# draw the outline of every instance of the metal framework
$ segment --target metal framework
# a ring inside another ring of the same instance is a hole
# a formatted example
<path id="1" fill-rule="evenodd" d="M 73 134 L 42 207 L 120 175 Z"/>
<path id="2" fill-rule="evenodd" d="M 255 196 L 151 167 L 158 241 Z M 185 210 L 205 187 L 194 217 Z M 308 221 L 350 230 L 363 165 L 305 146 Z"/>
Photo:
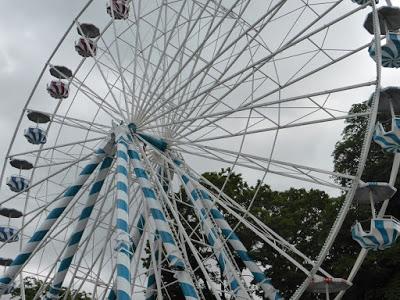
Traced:
<path id="1" fill-rule="evenodd" d="M 14 281 L 21 286 L 21 298 L 25 299 L 23 277 L 32 275 L 44 281 L 34 299 L 67 299 L 69 292 L 89 291 L 94 299 L 132 299 L 138 295 L 150 299 L 170 298 L 168 286 L 178 284 L 185 299 L 205 299 L 204 288 L 216 298 L 253 299 L 259 291 L 268 299 L 282 299 L 275 283 L 279 278 L 268 278 L 268 267 L 256 261 L 235 232 L 239 225 L 244 226 L 257 240 L 288 261 L 297 272 L 304 274 L 304 281 L 290 299 L 299 299 L 317 278 L 334 279 L 322 266 L 353 202 L 367 158 L 374 131 L 379 104 L 382 60 L 380 25 L 375 1 L 357 1 L 253 0 L 155 0 L 109 0 L 102 16 L 98 1 L 90 0 L 70 25 L 46 63 L 23 109 L 9 147 L 0 177 L 0 183 L 12 172 L 7 160 L 16 158 L 32 160 L 33 169 L 22 171 L 29 184 L 0 201 L 0 206 L 14 205 L 22 210 L 23 216 L 17 223 L 19 242 L 0 244 L 0 251 L 19 253 L 0 278 L 0 295 L 7 293 Z M 320 188 L 332 194 L 346 193 L 346 197 L 317 258 L 301 251 L 270 224 L 266 224 L 250 211 L 260 188 L 245 207 L 225 191 L 233 172 L 240 173 L 251 183 L 258 180 L 280 190 L 291 187 Z M 343 174 L 331 171 L 330 156 L 336 141 L 329 136 L 338 136 L 345 120 L 362 117 L 369 119 L 356 174 Z M 367 10 L 372 12 L 374 27 L 374 59 L 363 73 L 357 72 L 371 43 L 364 35 L 359 23 Z M 23 140 L 23 129 L 33 124 L 24 117 L 33 112 L 44 117 L 41 143 L 27 145 Z M 219 188 L 201 175 L 203 171 L 229 168 L 225 183 Z M 49 105 L 46 111 L 41 104 L 46 84 L 55 78 L 67 92 L 58 97 L 56 88 L 48 97 Z M 362 96 L 367 97 L 372 92 L 374 96 L 367 112 L 348 114 L 349 106 Z M 363 248 L 347 280 L 335 298 L 340 299 L 356 275 L 368 251 Z M 393 185 L 399 168 L 400 158 L 396 152 L 389 184 Z M 67 67 L 57 65 L 69 50 L 73 57 Z M 167 283 L 162 280 L 164 272 L 173 273 L 174 281 Z M 351 183 L 343 188 L 333 178 L 346 179 Z M 389 200 L 386 199 L 377 217 L 383 217 Z M 188 220 L 181 207 L 190 212 L 197 221 Z M 99 18 L 99 24 L 86 24 L 85 20 Z M 67 42 L 77 38 L 76 50 Z M 145 267 L 141 261 L 146 256 L 149 262 Z M 331 293 L 327 283 L 326 298 Z M 50 69 L 53 79 L 45 72 Z"/>

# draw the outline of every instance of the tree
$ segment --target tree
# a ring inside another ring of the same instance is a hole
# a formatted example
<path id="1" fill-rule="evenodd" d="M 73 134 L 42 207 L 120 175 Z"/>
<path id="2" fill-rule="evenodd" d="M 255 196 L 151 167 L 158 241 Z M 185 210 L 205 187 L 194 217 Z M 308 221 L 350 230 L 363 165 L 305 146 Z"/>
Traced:
<path id="1" fill-rule="evenodd" d="M 258 182 L 253 186 L 248 184 L 240 174 L 232 173 L 224 189 L 225 193 L 244 207 L 248 207 L 258 189 L 258 192 L 250 212 L 312 259 L 316 258 L 342 204 L 344 197 L 333 197 L 322 191 L 314 189 L 309 190 L 292 188 L 285 191 L 274 191 L 266 184 Z M 354 285 L 345 295 L 344 299 L 360 300 L 387 299 L 400 299 L 400 245 L 398 244 L 388 250 L 376 252 L 370 252 L 354 281 Z M 288 298 L 304 279 L 304 275 L 283 257 L 260 239 L 248 234 L 248 229 L 241 223 L 235 231 L 254 259 L 265 267 L 267 275 L 271 277 L 274 285 Z M 353 205 L 323 266 L 327 270 L 334 276 L 346 278 L 361 248 L 351 237 L 350 229 L 355 220 L 367 220 L 371 218 L 370 209 Z M 354 174 L 358 165 L 364 136 L 367 125 L 367 117 L 361 116 L 356 118 L 348 119 L 340 141 L 336 145 L 333 154 L 335 172 Z M 390 174 L 393 155 L 386 153 L 377 145 L 372 143 L 362 180 L 387 182 Z M 173 274 L 165 263 L 161 274 L 163 283 L 171 299 L 180 300 L 184 298 Z M 185 219 L 184 225 L 187 229 L 196 227 L 198 221 L 195 213 L 191 207 L 179 202 L 175 202 L 179 212 Z M 230 172 L 228 168 L 219 172 L 208 172 L 202 175 L 215 186 L 221 188 Z M 27 300 L 32 299 L 44 282 L 29 276 L 25 281 Z M 400 219 L 400 194 L 396 193 L 390 202 L 388 213 Z M 197 267 L 197 263 L 192 254 L 188 251 L 189 264 L 194 268 L 198 283 L 206 281 L 202 273 Z M 366 112 L 367 107 L 365 103 L 352 105 L 350 113 Z M 195 245 L 204 256 L 212 254 L 210 247 Z M 206 299 L 216 299 L 203 283 L 202 293 Z M 227 221 L 233 226 L 237 224 L 237 220 L 229 214 L 225 214 Z M 221 277 L 218 270 L 213 270 L 210 277 L 216 281 Z M 320 299 L 318 295 L 307 293 L 301 299 Z M 78 293 L 77 299 L 90 299 L 90 294 Z M 245 267 L 236 256 L 236 262 L 243 271 Z M 180 192 L 183 202 L 187 201 L 183 188 Z M 385 121 L 391 118 L 380 114 L 379 120 Z M 346 180 L 335 179 L 344 186 L 349 184 Z M 19 287 L 13 291 L 14 299 L 19 293 Z M 143 260 L 144 267 L 148 267 L 149 258 Z M 261 291 L 252 285 L 255 293 L 261 295 Z M 395 186 L 400 189 L 400 183 L 397 179 Z M 221 290 L 227 289 L 224 285 Z M 213 187 L 207 186 L 212 191 Z"/>
<path id="2" fill-rule="evenodd" d="M 355 174 L 359 160 L 364 137 L 368 123 L 367 116 L 360 116 L 346 120 L 346 126 L 342 134 L 342 140 L 336 143 L 335 149 L 333 153 L 334 161 L 334 170 L 341 173 Z M 384 152 L 379 145 L 373 142 L 371 145 L 367 161 L 362 178 L 362 180 L 366 182 L 371 181 L 381 181 L 388 182 L 390 174 L 391 166 L 393 159 L 393 154 Z M 369 108 L 366 103 L 359 103 L 352 106 L 348 114 L 363 113 Z M 388 128 L 390 117 L 386 115 L 379 115 L 378 120 L 383 122 Z M 342 178 L 339 182 L 343 185 L 347 184 Z"/>
<path id="3" fill-rule="evenodd" d="M 250 212 L 256 216 L 263 222 L 312 259 L 315 259 L 330 228 L 328 224 L 334 221 L 340 203 L 339 199 L 332 199 L 324 191 L 314 190 L 296 189 L 292 188 L 286 191 L 272 191 L 268 185 L 259 182 L 254 186 L 250 186 L 245 182 L 240 174 L 232 174 L 225 189 L 226 193 L 246 208 L 258 188 L 258 193 Z M 246 247 L 252 249 L 251 254 L 253 258 L 267 268 L 267 275 L 271 277 L 274 286 L 280 290 L 287 299 L 304 279 L 304 274 L 300 272 L 288 261 L 269 246 L 253 235 L 248 235 L 248 229 L 243 225 L 238 227 L 236 232 Z M 218 187 L 222 187 L 227 175 L 227 169 L 217 173 L 208 173 L 204 175 Z M 227 221 L 232 225 L 238 222 L 227 214 Z M 305 297 L 313 299 L 313 295 L 305 295 Z"/>
<path id="4" fill-rule="evenodd" d="M 334 198 L 319 190 L 290 189 L 282 192 L 272 191 L 268 185 L 259 183 L 255 186 L 250 186 L 243 179 L 241 175 L 232 173 L 223 191 L 246 208 L 259 186 L 259 191 L 251 210 L 259 219 L 284 237 L 312 259 L 316 257 L 336 217 L 345 196 Z M 371 252 L 368 256 L 354 282 L 354 286 L 346 293 L 344 299 L 400 299 L 400 257 L 398 255 L 400 248 L 398 244 L 392 248 L 382 252 Z M 282 291 L 286 297 L 291 294 L 304 279 L 304 275 L 293 267 L 289 262 L 269 247 L 252 235 L 248 235 L 245 227 L 242 225 L 237 228 L 237 233 L 247 248 L 252 249 L 251 253 L 252 257 L 266 267 L 268 275 L 272 277 L 274 285 Z M 351 237 L 350 228 L 356 220 L 367 220 L 371 218 L 370 209 L 353 205 L 323 266 L 327 270 L 337 277 L 346 277 L 349 273 L 361 248 Z M 337 143 L 333 154 L 335 172 L 355 174 L 359 161 L 364 136 L 367 125 L 367 118 L 361 116 L 347 120 L 341 140 Z M 366 181 L 380 181 L 387 182 L 390 174 L 393 155 L 385 153 L 379 146 L 372 143 L 362 180 Z M 204 176 L 217 187 L 222 187 L 229 170 L 223 170 L 219 172 L 205 172 Z M 388 208 L 388 213 L 400 218 L 399 203 L 399 193 L 395 194 Z M 366 103 L 354 104 L 349 113 L 357 113 L 366 111 L 367 107 Z M 302 299 L 318 299 L 317 295 L 305 294 Z M 226 217 L 229 223 L 236 224 L 236 220 L 227 213 Z M 348 181 L 341 179 L 336 180 L 344 186 L 348 185 Z M 379 120 L 385 121 L 391 118 L 380 114 Z M 395 187 L 400 187 L 398 179 Z M 183 215 L 190 213 L 185 211 Z"/>
<path id="5" fill-rule="evenodd" d="M 376 252 L 370 252 L 367 258 L 356 277 L 353 286 L 346 295 L 346 299 L 400 299 L 400 271 L 400 262 L 398 255 L 400 249 L 400 245 L 396 244 L 395 246 L 388 250 Z M 337 143 L 333 153 L 334 161 L 334 169 L 338 172 L 355 174 L 360 156 L 363 139 L 367 126 L 367 119 L 364 115 L 360 117 L 353 118 L 346 121 L 347 125 L 344 130 L 342 136 L 342 140 Z M 392 167 L 393 155 L 385 152 L 381 149 L 379 145 L 372 143 L 362 178 L 366 182 L 388 182 Z M 390 201 L 388 206 L 387 213 L 398 218 L 400 217 L 400 194 L 398 191 Z M 370 216 L 370 210 L 353 207 L 352 212 L 347 219 L 344 228 L 348 226 L 351 220 L 355 219 L 354 212 L 362 213 Z M 368 108 L 366 103 L 352 105 L 350 113 L 364 112 Z M 380 114 L 377 119 L 384 124 L 387 130 L 390 126 L 390 116 L 384 114 Z M 354 264 L 354 259 L 349 256 L 342 259 L 342 266 L 345 262 L 348 265 Z M 398 177 L 394 186 L 399 190 L 400 184 Z M 346 181 L 340 181 L 341 185 L 346 185 Z"/>
<path id="6" fill-rule="evenodd" d="M 26 300 L 32 300 L 43 285 L 43 281 L 40 280 L 34 277 L 25 277 L 24 280 L 24 284 Z M 71 299 L 82 300 L 91 300 L 91 295 L 90 293 L 82 292 L 78 292 L 74 290 L 73 290 L 68 293 L 67 300 L 73 300 Z M 12 294 L 12 299 L 21 299 L 21 295 L 20 297 L 21 291 L 19 286 L 12 291 L 11 296 Z M 67 289 L 66 288 L 62 288 L 62 290 L 61 295 L 65 296 L 64 295 Z M 44 296 L 48 289 L 47 287 L 44 292 L 41 294 Z"/>
<path id="7" fill-rule="evenodd" d="M 342 198 L 331 198 L 327 193 L 318 190 L 292 189 L 285 191 L 273 191 L 268 185 L 258 182 L 253 187 L 245 182 L 241 174 L 232 173 L 224 189 L 225 193 L 244 207 L 248 207 L 257 190 L 258 192 L 250 212 L 271 228 L 280 234 L 304 253 L 314 260 L 317 256 L 336 216 L 342 201 Z M 287 299 L 304 279 L 304 274 L 298 270 L 283 257 L 257 237 L 248 234 L 249 230 L 242 224 L 235 229 L 237 234 L 250 253 L 254 260 L 261 264 L 266 270 L 267 275 L 272 278 L 274 286 L 280 290 Z M 209 172 L 202 175 L 218 188 L 222 187 L 230 171 L 229 169 L 218 172 Z M 187 222 L 186 226 L 195 227 L 198 222 L 194 212 L 189 206 L 177 203 L 179 211 Z M 177 284 L 168 285 L 167 291 L 172 299 L 184 299 Z M 175 281 L 171 272 L 162 271 L 162 280 L 166 285 Z M 237 219 L 227 213 L 224 218 L 234 227 L 237 223 Z M 212 293 L 204 286 L 202 293 L 209 299 L 214 299 Z M 199 252 L 212 254 L 210 247 L 198 247 Z M 193 256 L 189 254 L 189 263 L 195 269 L 197 264 Z M 198 279 L 205 282 L 204 276 L 198 269 L 195 273 Z M 237 264 L 243 271 L 245 267 L 238 257 L 234 257 Z M 335 252 L 328 257 L 328 261 L 335 261 L 338 257 Z M 261 291 L 254 285 L 250 286 L 256 294 L 261 295 Z M 304 299 L 316 299 L 315 295 L 307 294 Z M 218 279 L 220 275 L 216 272 L 211 274 L 214 279 Z M 348 230 L 345 237 L 352 243 Z M 346 248 L 337 247 L 337 253 Z M 213 192 L 212 186 L 207 187 Z M 144 264 L 148 265 L 148 258 Z M 353 249 L 353 258 L 356 251 Z M 221 287 L 223 291 L 227 287 Z"/>

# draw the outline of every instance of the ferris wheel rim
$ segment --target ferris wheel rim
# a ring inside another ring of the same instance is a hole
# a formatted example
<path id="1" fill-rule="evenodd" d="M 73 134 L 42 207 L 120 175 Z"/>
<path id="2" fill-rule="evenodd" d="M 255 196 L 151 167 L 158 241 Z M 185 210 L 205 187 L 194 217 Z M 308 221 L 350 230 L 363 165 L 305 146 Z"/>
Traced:
<path id="1" fill-rule="evenodd" d="M 2 179 L 4 175 L 4 171 L 11 148 L 18 130 L 21 123 L 21 121 L 25 113 L 26 109 L 29 104 L 31 98 L 37 87 L 37 84 L 36 84 L 22 112 L 20 119 L 18 123 L 17 128 L 14 133 L 14 136 L 10 145 L 9 149 L 7 153 L 6 159 L 4 163 L 3 172 L 1 178 Z M 57 50 L 58 46 L 57 47 L 52 55 L 49 59 L 44 68 L 38 80 L 38 82 L 40 81 L 43 75 L 43 74 L 52 58 Z M 75 23 L 78 18 L 76 18 L 73 22 L 70 27 L 67 31 L 62 39 L 59 43 L 60 46 L 63 41 L 73 27 Z M 380 87 L 380 76 L 378 75 L 377 74 L 378 78 L 376 82 L 375 80 L 376 90 L 377 91 L 379 91 Z M 80 14 L 82 14 L 91 3 L 94 0 L 89 0 L 84 9 L 82 10 Z M 356 185 L 352 185 L 352 186 L 353 191 L 356 187 Z M 37 157 L 39 156 L 40 152 L 38 152 Z M 57 109 L 54 113 L 55 114 L 57 113 Z M 37 164 L 35 162 L 35 168 Z M 62 126 L 59 130 L 61 131 Z M 379 68 L 381 67 L 379 64 Z M 375 6 L 373 6 L 374 8 L 375 9 Z M 376 42 L 378 43 L 377 39 Z M 360 177 L 361 175 L 357 176 Z M 376 103 L 375 106 L 377 105 Z M 33 173 L 32 176 L 33 178 Z M 375 10 L 374 11 L 375 14 Z"/>

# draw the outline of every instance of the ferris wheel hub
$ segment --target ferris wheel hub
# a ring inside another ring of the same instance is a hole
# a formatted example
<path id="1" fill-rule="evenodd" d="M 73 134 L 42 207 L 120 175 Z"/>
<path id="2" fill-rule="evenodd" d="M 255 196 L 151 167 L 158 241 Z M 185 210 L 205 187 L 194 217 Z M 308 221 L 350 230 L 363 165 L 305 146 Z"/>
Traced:
<path id="1" fill-rule="evenodd" d="M 275 232 L 252 212 L 253 202 L 260 195 L 257 189 L 249 206 L 236 194 L 231 198 L 225 185 L 238 171 L 257 173 L 272 174 L 313 184 L 348 190 L 330 182 L 329 175 L 351 179 L 358 177 L 302 165 L 295 161 L 310 156 L 308 151 L 301 151 L 301 141 L 292 155 L 285 146 L 286 136 L 293 136 L 294 129 L 362 116 L 372 118 L 369 112 L 347 114 L 336 109 L 336 99 L 354 96 L 362 87 L 377 86 L 369 104 L 380 112 L 391 113 L 397 127 L 395 116 L 400 109 L 398 88 L 381 89 L 379 69 L 374 81 L 360 77 L 348 85 L 332 79 L 331 67 L 335 67 L 335 80 L 345 71 L 338 63 L 369 47 L 369 43 L 351 50 L 335 37 L 342 33 L 342 21 L 355 14 L 357 10 L 332 18 L 329 24 L 318 24 L 340 1 L 311 21 L 301 15 L 292 25 L 291 1 L 283 1 L 266 9 L 241 0 L 226 8 L 214 1 L 202 4 L 197 1 L 176 1 L 150 2 L 143 6 L 127 0 L 108 0 L 106 11 L 111 19 L 106 27 L 83 22 L 77 17 L 46 64 L 51 80 L 45 79 L 52 104 L 57 106 L 52 113 L 36 111 L 31 99 L 42 108 L 41 95 L 35 92 L 41 75 L 25 108 L 28 119 L 37 124 L 24 132 L 32 151 L 8 155 L 10 165 L 32 175 L 11 176 L 8 183 L 15 196 L 26 192 L 26 208 L 22 214 L 2 207 L 0 214 L 9 218 L 13 215 L 29 215 L 39 210 L 32 220 L 38 229 L 15 260 L 0 260 L 0 265 L 12 264 L 0 281 L 0 295 L 5 294 L 27 265 L 39 262 L 38 272 L 54 254 L 48 243 L 67 244 L 50 265 L 59 267 L 57 274 L 49 270 L 50 290 L 44 298 L 58 300 L 67 273 L 74 280 L 93 285 L 93 298 L 99 298 L 99 293 L 109 294 L 109 299 L 134 297 L 136 282 L 142 279 L 138 273 L 140 258 L 134 268 L 133 253 L 144 255 L 143 247 L 149 245 L 152 252 L 148 259 L 151 263 L 146 272 L 148 283 L 145 298 L 161 298 L 166 288 L 161 280 L 163 271 L 173 272 L 187 299 L 200 299 L 197 294 L 203 288 L 191 281 L 200 270 L 212 292 L 218 299 L 220 291 L 214 290 L 214 280 L 237 298 L 251 299 L 255 291 L 242 276 L 242 271 L 235 259 L 240 259 L 265 299 L 282 299 L 261 263 L 253 260 L 248 250 L 261 241 L 306 274 L 308 290 L 312 292 L 343 292 L 352 285 L 351 280 L 331 277 L 320 266 L 327 255 L 348 211 L 347 204 L 365 194 L 384 204 L 394 188 L 374 184 L 360 187 L 345 201 L 316 261 L 312 261 L 292 244 Z M 371 12 L 365 28 L 375 35 L 377 26 L 389 33 L 382 50 L 377 34 L 369 50 L 370 56 L 381 66 L 395 68 L 399 67 L 400 55 L 387 55 L 392 48 L 400 53 L 396 44 L 400 39 L 400 9 L 384 8 L 378 10 L 379 20 Z M 196 171 L 187 156 L 231 166 L 222 189 Z M 75 24 L 74 46 L 76 59 L 66 62 L 67 66 L 55 64 L 53 56 L 64 41 L 71 41 L 70 33 Z M 49 201 L 75 169 L 82 171 L 65 193 Z M 385 223 L 385 233 L 398 232 L 398 220 L 384 218 L 373 224 Z M 391 133 L 381 130 L 384 151 L 400 152 L 400 146 L 388 144 Z M 92 252 L 91 272 L 79 277 L 76 272 L 87 269 L 83 261 L 86 248 Z M 203 266 L 210 256 L 221 269 L 220 278 L 212 278 L 212 271 Z M 54 206 L 52 211 L 28 202 L 30 193 Z M 236 232 L 244 228 L 258 238 L 241 240 Z M 75 222 L 77 202 L 81 206 L 80 196 L 88 198 L 79 218 Z M 263 147 L 271 132 L 276 132 L 270 153 Z M 56 238 L 62 233 L 67 234 L 74 221 L 75 226 L 68 242 Z M 285 37 L 268 33 L 278 27 L 289 29 Z M 43 179 L 34 174 L 38 167 L 46 168 L 48 176 Z M 32 163 L 15 157 L 37 153 Z M 89 1 L 87 7 L 97 14 L 97 1 Z M 365 142 L 357 170 L 365 164 Z M 373 246 L 383 248 L 395 243 L 393 239 Z M 191 243 L 200 243 L 209 250 L 202 252 Z M 314 90 L 316 76 L 325 85 Z M 370 0 L 351 0 L 366 7 Z M 361 238 L 374 237 L 360 228 Z M 308 143 L 311 135 L 305 132 L 301 139 Z M 29 223 L 22 218 L 21 233 Z M 196 260 L 187 258 L 186 247 Z M 188 211 L 198 222 L 187 219 Z M 373 133 L 373 125 L 368 125 L 367 133 Z M 314 265 L 310 272 L 303 264 Z M 35 255 L 42 247 L 45 255 Z M 42 130 L 38 124 L 50 123 Z M 355 190 L 359 178 L 351 183 Z M 81 163 L 91 157 L 83 169 Z M 316 275 L 318 267 L 324 276 Z M 320 32 L 326 36 L 319 42 Z M 116 273 L 109 272 L 116 265 Z M 302 284 L 298 296 L 304 292 Z"/>
<path id="2" fill-rule="evenodd" d="M 168 149 L 169 145 L 167 141 L 164 138 L 150 134 L 142 132 L 137 131 L 137 125 L 134 123 L 129 123 L 127 126 L 126 124 L 122 122 L 118 125 L 117 123 L 113 122 L 112 129 L 112 133 L 116 135 L 117 137 L 119 132 L 120 134 L 122 129 L 128 137 L 135 136 L 137 136 L 141 142 L 142 142 L 146 145 L 149 144 L 157 149 L 162 152 L 164 152 Z"/>

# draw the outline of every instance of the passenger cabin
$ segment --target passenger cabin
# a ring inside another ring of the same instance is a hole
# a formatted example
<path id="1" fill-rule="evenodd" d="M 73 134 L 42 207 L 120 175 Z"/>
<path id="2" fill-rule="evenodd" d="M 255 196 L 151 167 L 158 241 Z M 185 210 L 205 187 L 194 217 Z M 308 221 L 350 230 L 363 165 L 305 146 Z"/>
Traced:
<path id="1" fill-rule="evenodd" d="M 373 218 L 370 222 L 370 230 L 365 232 L 360 222 L 357 221 L 353 227 L 351 228 L 352 238 L 359 243 L 362 248 L 369 250 L 374 250 L 374 251 L 387 249 L 394 245 L 398 237 L 400 230 L 400 222 L 395 218 L 391 216 L 385 216 L 381 218 Z"/>
<path id="2" fill-rule="evenodd" d="M 7 182 L 7 185 L 10 189 L 11 191 L 16 192 L 21 192 L 25 190 L 29 187 L 29 180 L 23 176 L 21 175 L 12 175 L 8 178 Z"/>
<path id="3" fill-rule="evenodd" d="M 41 128 L 37 127 L 30 127 L 26 129 L 25 128 L 24 135 L 28 142 L 35 145 L 44 144 L 47 142 L 47 135 L 45 130 Z"/>
<path id="4" fill-rule="evenodd" d="M 111 3 L 107 3 L 107 12 L 110 16 L 116 20 L 124 20 L 128 18 L 129 16 L 129 5 L 127 1 L 123 0 L 112 0 Z"/>
<path id="5" fill-rule="evenodd" d="M 0 226 L 0 242 L 7 243 L 17 242 L 19 240 L 18 229 L 14 227 L 10 226 Z"/>
<path id="6" fill-rule="evenodd" d="M 383 126 L 379 121 L 377 124 L 373 136 L 373 140 L 382 147 L 383 150 L 390 153 L 400 153 L 400 118 L 396 117 L 392 118 L 391 130 L 386 132 Z"/>

